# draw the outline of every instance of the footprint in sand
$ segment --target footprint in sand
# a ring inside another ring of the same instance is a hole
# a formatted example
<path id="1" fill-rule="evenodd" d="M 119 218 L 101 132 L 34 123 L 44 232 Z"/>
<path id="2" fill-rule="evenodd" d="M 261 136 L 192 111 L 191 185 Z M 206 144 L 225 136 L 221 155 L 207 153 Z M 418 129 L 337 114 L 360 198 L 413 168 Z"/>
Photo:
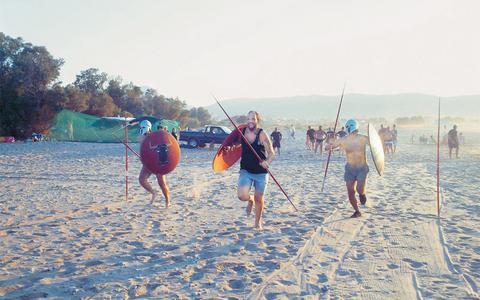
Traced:
<path id="1" fill-rule="evenodd" d="M 231 279 L 233 280 L 229 280 L 229 287 L 233 289 L 243 289 L 245 286 L 244 282 L 242 281 L 244 280 Z"/>
<path id="2" fill-rule="evenodd" d="M 363 260 L 365 257 L 365 253 L 361 252 L 357 253 L 356 254 L 353 258 L 355 260 Z"/>
<path id="3" fill-rule="evenodd" d="M 388 268 L 392 270 L 394 269 L 398 269 L 399 267 L 397 264 L 391 263 L 387 265 Z"/>
<path id="4" fill-rule="evenodd" d="M 331 253 L 335 252 L 335 249 L 333 247 L 329 246 L 325 246 L 320 249 L 324 252 L 328 252 Z"/>
<path id="5" fill-rule="evenodd" d="M 318 277 L 318 282 L 323 283 L 327 282 L 328 281 L 328 277 L 325 274 L 321 273 L 323 274 L 319 274 Z"/>
<path id="6" fill-rule="evenodd" d="M 404 259 L 401 260 L 408 263 L 409 263 L 411 267 L 416 269 L 420 268 L 426 264 L 424 263 L 415 261 L 408 258 L 404 258 Z"/>

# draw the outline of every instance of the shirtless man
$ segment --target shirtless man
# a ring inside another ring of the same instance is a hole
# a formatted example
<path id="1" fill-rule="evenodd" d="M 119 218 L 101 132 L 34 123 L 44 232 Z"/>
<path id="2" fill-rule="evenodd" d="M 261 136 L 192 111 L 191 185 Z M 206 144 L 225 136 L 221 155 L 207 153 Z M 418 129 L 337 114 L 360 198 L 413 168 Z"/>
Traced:
<path id="1" fill-rule="evenodd" d="M 322 126 L 319 126 L 319 128 L 316 132 L 315 130 L 315 154 L 316 154 L 319 147 L 320 151 L 320 156 L 322 156 L 323 152 L 323 143 L 326 137 L 326 133 L 322 128 Z"/>
<path id="2" fill-rule="evenodd" d="M 345 127 L 348 134 L 345 138 L 336 140 L 333 144 L 334 147 L 340 147 L 345 150 L 346 154 L 347 162 L 345 166 L 345 170 L 344 179 L 346 184 L 349 200 L 354 210 L 352 218 L 356 218 L 361 216 L 355 194 L 355 189 L 359 195 L 360 202 L 363 206 L 367 200 L 365 193 L 366 193 L 367 176 L 369 169 L 366 160 L 366 146 L 369 142 L 368 137 L 358 133 L 359 123 L 355 120 L 351 119 L 346 122 Z"/>
<path id="3" fill-rule="evenodd" d="M 139 183 L 152 195 L 151 200 L 152 205 L 157 195 L 157 193 L 152 187 L 148 181 L 148 178 L 153 174 L 143 165 L 139 175 Z M 169 189 L 166 182 L 166 176 L 159 174 L 155 174 L 157 178 L 157 181 L 160 187 L 165 198 L 165 204 L 168 209 L 170 200 L 170 194 Z M 140 135 L 137 141 L 141 144 L 147 135 L 152 133 L 151 127 L 152 127 L 151 123 L 147 120 L 143 120 L 140 124 Z"/>
<path id="4" fill-rule="evenodd" d="M 254 202 L 255 204 L 255 227 L 262 230 L 262 214 L 264 206 L 264 194 L 268 181 L 268 172 L 267 170 L 275 155 L 272 145 L 268 136 L 259 126 L 260 118 L 259 114 L 254 111 L 250 111 L 247 116 L 247 127 L 241 130 L 250 144 L 255 150 L 262 160 L 260 163 L 250 148 L 243 139 L 241 140 L 242 146 L 242 152 L 240 166 L 240 174 L 238 182 L 238 198 L 242 201 L 248 201 L 246 211 L 248 216 L 251 214 Z M 255 190 L 253 198 L 249 193 L 253 184 Z"/>

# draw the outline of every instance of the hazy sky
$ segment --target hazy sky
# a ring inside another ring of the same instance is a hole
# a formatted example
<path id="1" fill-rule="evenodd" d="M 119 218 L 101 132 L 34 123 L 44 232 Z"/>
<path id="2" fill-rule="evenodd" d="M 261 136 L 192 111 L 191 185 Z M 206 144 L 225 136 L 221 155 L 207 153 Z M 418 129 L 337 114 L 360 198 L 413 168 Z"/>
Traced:
<path id="1" fill-rule="evenodd" d="M 418 92 L 447 96 L 480 93 L 480 1 L 406 0 L 393 1 L 377 0 L 286 1 L 274 0 L 230 1 L 224 0 L 156 1 L 54 1 L 0 0 L 0 30 L 9 36 L 20 37 L 33 44 L 46 46 L 50 53 L 65 60 L 60 79 L 65 83 L 73 82 L 80 70 L 95 67 L 111 75 L 119 75 L 127 82 L 153 87 L 166 96 L 180 98 L 195 106 L 212 103 L 210 91 L 223 98 L 307 95 L 312 94 L 339 95 L 346 80 L 348 92 L 381 94 L 385 93 Z"/>

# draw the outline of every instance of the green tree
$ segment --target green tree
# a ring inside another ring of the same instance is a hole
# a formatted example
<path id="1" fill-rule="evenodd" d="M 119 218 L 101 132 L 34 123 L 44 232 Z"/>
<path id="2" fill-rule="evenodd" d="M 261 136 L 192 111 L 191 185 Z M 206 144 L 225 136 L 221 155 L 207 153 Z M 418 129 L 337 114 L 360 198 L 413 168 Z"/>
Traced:
<path id="1" fill-rule="evenodd" d="M 25 42 L 20 38 L 13 38 L 8 36 L 0 32 L 0 135 L 12 135 L 18 137 L 25 137 L 30 135 L 34 131 L 41 131 L 44 126 L 39 125 L 44 117 L 42 113 L 44 114 L 47 106 L 51 104 L 46 98 L 48 89 L 58 77 L 60 68 L 63 63 L 63 59 L 55 59 L 51 55 L 44 47 L 36 46 Z M 58 107 L 54 105 L 48 110 L 54 110 Z"/>
<path id="2" fill-rule="evenodd" d="M 96 94 L 104 91 L 104 86 L 108 79 L 108 74 L 103 72 L 99 72 L 99 70 L 95 68 L 90 68 L 80 72 L 80 74 L 76 76 L 76 81 L 75 79 L 74 85 L 81 90 L 92 94 Z"/>
<path id="3" fill-rule="evenodd" d="M 127 95 L 125 90 L 125 86 L 122 86 L 122 80 L 119 78 L 115 79 L 113 79 L 109 81 L 106 91 L 113 100 L 113 101 L 120 109 L 124 111 L 127 110 Z"/>
<path id="4" fill-rule="evenodd" d="M 100 116 L 112 116 L 116 114 L 120 113 L 120 111 L 116 105 L 114 104 L 113 100 L 107 93 L 102 93 L 97 95 L 93 95 L 89 100 L 89 104 L 88 109 L 84 113 Z"/>

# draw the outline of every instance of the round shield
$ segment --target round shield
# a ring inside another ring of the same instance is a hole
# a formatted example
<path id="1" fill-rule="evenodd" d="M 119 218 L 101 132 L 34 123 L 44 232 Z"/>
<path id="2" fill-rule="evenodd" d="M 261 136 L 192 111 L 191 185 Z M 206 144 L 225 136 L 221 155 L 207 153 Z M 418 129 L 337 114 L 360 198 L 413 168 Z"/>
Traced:
<path id="1" fill-rule="evenodd" d="M 218 150 L 214 158 L 212 163 L 212 167 L 215 173 L 223 172 L 229 168 L 239 160 L 241 156 L 242 150 L 241 140 L 242 138 L 237 129 L 231 132 L 224 141 L 221 146 Z M 247 126 L 244 124 L 237 127 L 241 130 Z"/>
<path id="2" fill-rule="evenodd" d="M 373 124 L 368 123 L 368 135 L 370 148 L 373 162 L 379 175 L 382 176 L 384 169 L 385 162 L 385 158 L 382 141 L 379 136 L 373 125 Z"/>
<path id="3" fill-rule="evenodd" d="M 141 144 L 140 153 L 141 160 L 144 166 L 153 173 L 164 175 L 174 170 L 180 161 L 180 148 L 178 142 L 171 134 L 166 131 L 160 130 L 147 135 Z"/>

